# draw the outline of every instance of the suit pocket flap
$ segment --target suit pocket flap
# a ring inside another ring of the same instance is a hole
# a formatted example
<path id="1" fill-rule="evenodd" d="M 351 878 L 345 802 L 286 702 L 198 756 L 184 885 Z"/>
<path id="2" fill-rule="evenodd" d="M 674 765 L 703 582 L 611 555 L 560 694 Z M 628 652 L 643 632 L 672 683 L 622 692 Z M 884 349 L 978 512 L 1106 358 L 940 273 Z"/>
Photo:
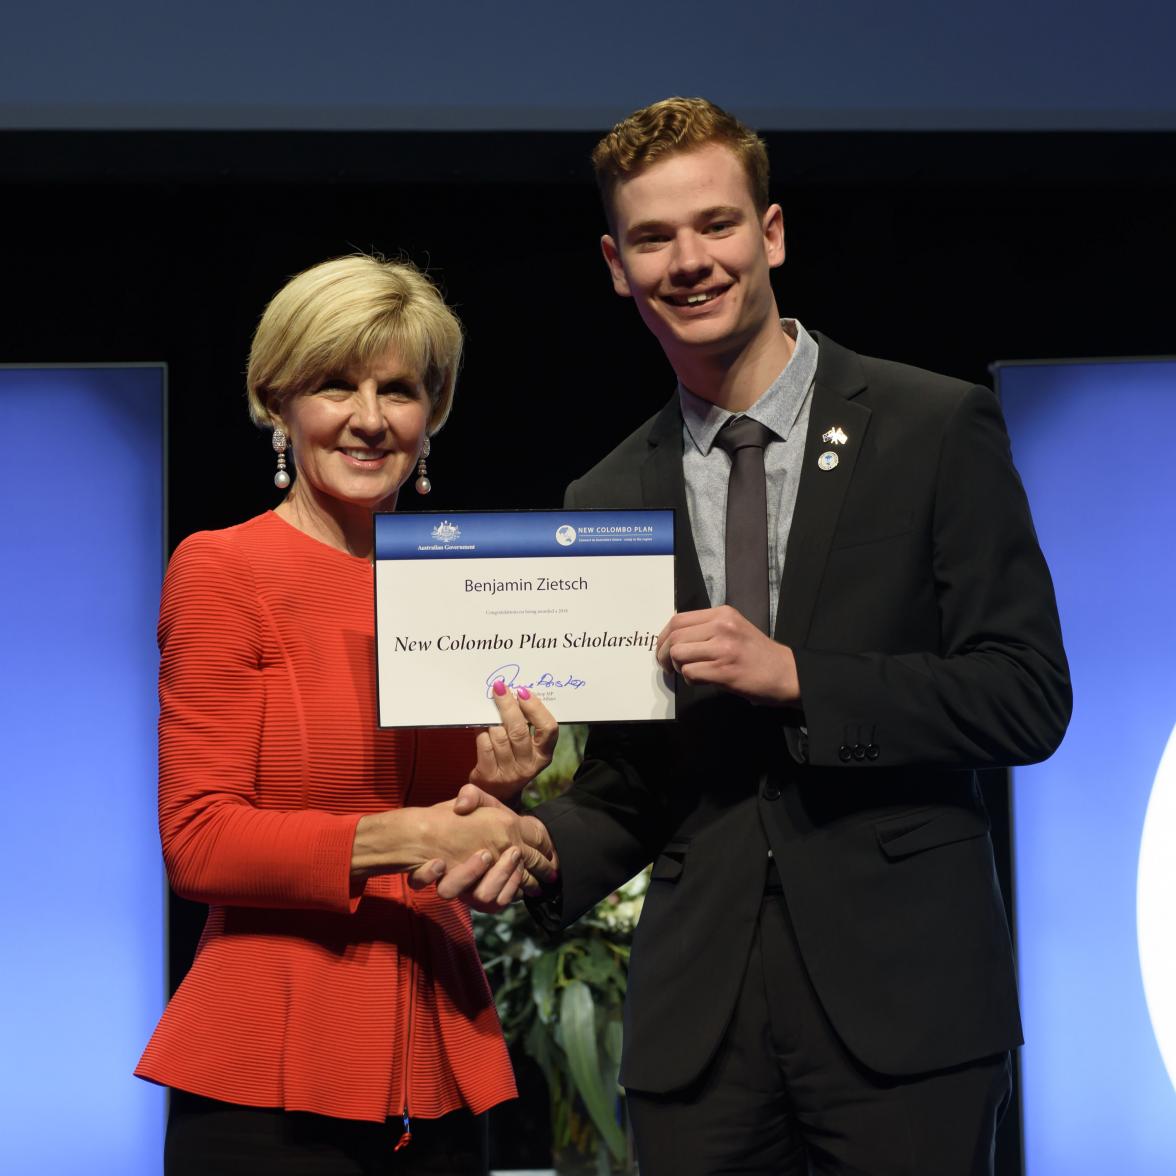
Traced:
<path id="1" fill-rule="evenodd" d="M 963 808 L 925 809 L 876 822 L 875 831 L 882 850 L 890 858 L 903 857 L 936 847 L 985 835 L 989 830 L 989 823 L 985 814 L 979 811 Z"/>
<path id="2" fill-rule="evenodd" d="M 686 853 L 689 843 L 685 841 L 672 841 L 667 843 L 659 857 L 655 860 L 651 874 L 651 880 L 657 880 L 676 881 L 683 871 Z"/>

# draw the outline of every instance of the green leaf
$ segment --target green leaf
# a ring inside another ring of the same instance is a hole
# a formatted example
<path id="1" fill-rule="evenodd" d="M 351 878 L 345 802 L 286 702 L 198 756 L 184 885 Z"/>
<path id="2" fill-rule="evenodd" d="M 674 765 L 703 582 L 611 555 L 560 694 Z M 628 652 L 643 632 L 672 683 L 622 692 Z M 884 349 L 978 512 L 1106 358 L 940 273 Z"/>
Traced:
<path id="1" fill-rule="evenodd" d="M 528 1029 L 523 1039 L 523 1049 L 539 1066 L 547 1083 L 551 1108 L 551 1121 L 554 1147 L 559 1148 L 566 1147 L 570 1141 L 570 1126 L 569 1113 L 572 1094 L 568 1086 L 565 1058 L 553 1041 L 550 1028 L 535 1019 Z"/>
<path id="2" fill-rule="evenodd" d="M 556 1092 L 561 1085 L 560 1074 L 563 1059 L 552 1041 L 549 1031 L 536 1020 L 529 1028 L 523 1040 L 523 1045 L 526 1052 L 540 1067 L 551 1091 Z"/>
<path id="3" fill-rule="evenodd" d="M 603 1037 L 605 1053 L 609 1060 L 619 1073 L 623 1041 L 623 1028 L 621 1020 L 618 1018 L 609 1020 L 604 1029 Z"/>
<path id="4" fill-rule="evenodd" d="M 618 969 L 617 962 L 605 943 L 597 939 L 587 941 L 587 950 L 576 962 L 574 974 L 590 986 L 600 990 L 614 986 Z"/>
<path id="5" fill-rule="evenodd" d="M 571 980 L 563 990 L 560 1003 L 560 1025 L 571 1078 L 597 1130 L 618 1163 L 626 1157 L 626 1143 L 624 1135 L 616 1121 L 616 1080 L 609 1081 L 601 1064 L 597 1043 L 595 1007 L 589 987 L 580 980 Z"/>
<path id="6" fill-rule="evenodd" d="M 558 958 L 558 952 L 548 952 L 537 958 L 531 966 L 531 991 L 540 1021 L 546 1024 L 552 1021 L 554 1014 L 554 995 Z"/>
<path id="7" fill-rule="evenodd" d="M 587 735 L 587 726 L 582 724 L 565 724 L 560 727 L 558 741 L 551 763 L 528 787 L 524 794 L 524 801 L 530 805 L 538 804 L 559 795 L 567 789 L 582 758 Z"/>

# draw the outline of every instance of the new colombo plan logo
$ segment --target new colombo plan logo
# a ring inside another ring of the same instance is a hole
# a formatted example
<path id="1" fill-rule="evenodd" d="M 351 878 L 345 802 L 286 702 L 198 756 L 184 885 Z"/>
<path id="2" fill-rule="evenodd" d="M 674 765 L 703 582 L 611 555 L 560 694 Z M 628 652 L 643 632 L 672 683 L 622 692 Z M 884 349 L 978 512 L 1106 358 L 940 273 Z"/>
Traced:
<path id="1" fill-rule="evenodd" d="M 1141 839 L 1137 880 L 1137 937 L 1144 992 L 1153 1030 L 1169 1077 L 1176 1088 L 1176 920 L 1176 731 L 1174 727 L 1160 761 L 1148 805 Z"/>
<path id="2" fill-rule="evenodd" d="M 576 529 L 570 525 L 566 524 L 559 527 L 555 534 L 556 541 L 563 546 L 568 546 L 576 542 L 577 536 Z"/>

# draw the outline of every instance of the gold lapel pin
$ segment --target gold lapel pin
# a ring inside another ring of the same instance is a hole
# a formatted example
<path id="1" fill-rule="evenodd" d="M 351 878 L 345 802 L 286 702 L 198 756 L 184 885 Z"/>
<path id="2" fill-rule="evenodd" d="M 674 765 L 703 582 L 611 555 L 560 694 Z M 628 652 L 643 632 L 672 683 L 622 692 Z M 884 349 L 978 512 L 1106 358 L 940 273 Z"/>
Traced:
<path id="1" fill-rule="evenodd" d="M 840 426 L 833 426 L 821 436 L 822 442 L 828 444 L 845 445 L 848 440 L 848 436 Z"/>

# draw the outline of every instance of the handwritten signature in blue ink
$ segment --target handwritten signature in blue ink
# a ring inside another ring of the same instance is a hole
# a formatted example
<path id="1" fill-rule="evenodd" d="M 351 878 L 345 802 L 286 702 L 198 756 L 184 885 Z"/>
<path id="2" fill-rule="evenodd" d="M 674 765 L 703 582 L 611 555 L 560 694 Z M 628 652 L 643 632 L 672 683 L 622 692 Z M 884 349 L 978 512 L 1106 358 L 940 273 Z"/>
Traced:
<path id="1" fill-rule="evenodd" d="M 494 670 L 486 680 L 486 698 L 492 698 L 494 682 L 501 680 L 509 688 L 525 687 L 529 689 L 578 689 L 586 685 L 586 681 L 570 674 L 564 679 L 558 679 L 549 672 L 543 672 L 534 682 L 519 682 L 518 678 L 521 672 L 521 666 L 516 663 L 509 663 Z"/>

